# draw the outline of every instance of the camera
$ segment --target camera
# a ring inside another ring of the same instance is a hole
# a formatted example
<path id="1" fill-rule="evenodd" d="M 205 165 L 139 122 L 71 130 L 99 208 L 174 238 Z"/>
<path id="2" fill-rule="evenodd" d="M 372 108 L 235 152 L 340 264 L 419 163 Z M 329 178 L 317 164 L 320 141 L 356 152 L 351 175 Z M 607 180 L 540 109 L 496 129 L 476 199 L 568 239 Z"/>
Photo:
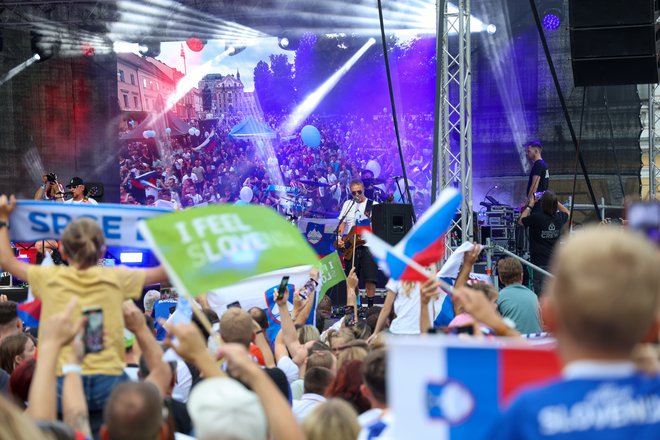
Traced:
<path id="1" fill-rule="evenodd" d="M 56 174 L 54 173 L 50 173 L 46 175 L 47 181 L 51 183 L 55 183 L 58 179 Z"/>

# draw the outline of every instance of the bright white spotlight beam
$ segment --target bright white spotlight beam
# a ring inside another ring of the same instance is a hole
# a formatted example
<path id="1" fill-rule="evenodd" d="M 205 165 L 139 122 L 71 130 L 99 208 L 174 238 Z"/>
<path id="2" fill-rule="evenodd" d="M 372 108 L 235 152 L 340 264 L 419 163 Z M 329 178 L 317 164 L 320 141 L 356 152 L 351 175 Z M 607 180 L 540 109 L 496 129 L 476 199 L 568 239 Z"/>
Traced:
<path id="1" fill-rule="evenodd" d="M 0 86 L 7 82 L 40 59 L 39 55 L 35 54 L 29 58 L 25 61 L 17 66 L 13 68 L 3 76 L 0 79 Z"/>
<path id="2" fill-rule="evenodd" d="M 304 101 L 296 107 L 292 113 L 282 125 L 283 132 L 290 135 L 317 107 L 323 99 L 358 60 L 377 41 L 373 38 L 370 38 L 345 64 L 312 93 L 306 97 Z"/>
<path id="3" fill-rule="evenodd" d="M 201 79 L 210 72 L 212 66 L 233 53 L 234 49 L 235 48 L 231 47 L 220 54 L 195 69 L 191 69 L 191 71 L 178 82 L 175 93 L 168 97 L 165 111 L 167 111 L 173 107 L 179 101 L 191 90 L 196 87 Z"/>

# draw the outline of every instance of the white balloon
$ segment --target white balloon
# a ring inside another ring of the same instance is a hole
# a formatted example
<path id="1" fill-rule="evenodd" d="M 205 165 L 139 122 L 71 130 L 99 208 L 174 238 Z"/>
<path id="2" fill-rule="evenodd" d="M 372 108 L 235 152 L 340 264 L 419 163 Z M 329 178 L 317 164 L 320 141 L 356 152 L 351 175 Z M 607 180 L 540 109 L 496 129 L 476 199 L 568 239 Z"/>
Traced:
<path id="1" fill-rule="evenodd" d="M 381 167 L 378 162 L 374 160 L 370 160 L 366 165 L 365 169 L 372 171 L 373 175 L 374 173 L 374 178 L 378 178 L 380 174 L 381 170 Z"/>
<path id="2" fill-rule="evenodd" d="M 191 135 L 195 135 L 195 131 L 196 132 L 194 127 L 190 127 L 192 128 L 189 128 L 188 133 Z"/>
<path id="3" fill-rule="evenodd" d="M 244 186 L 240 191 L 239 196 L 242 201 L 246 203 L 248 203 L 252 200 L 253 196 L 253 192 L 251 188 L 247 186 Z"/>
<path id="4" fill-rule="evenodd" d="M 143 136 L 146 140 L 147 139 L 150 137 L 148 129 L 147 131 L 143 131 Z"/>
<path id="5" fill-rule="evenodd" d="M 195 129 L 195 136 L 200 136 L 201 132 L 199 129 Z"/>

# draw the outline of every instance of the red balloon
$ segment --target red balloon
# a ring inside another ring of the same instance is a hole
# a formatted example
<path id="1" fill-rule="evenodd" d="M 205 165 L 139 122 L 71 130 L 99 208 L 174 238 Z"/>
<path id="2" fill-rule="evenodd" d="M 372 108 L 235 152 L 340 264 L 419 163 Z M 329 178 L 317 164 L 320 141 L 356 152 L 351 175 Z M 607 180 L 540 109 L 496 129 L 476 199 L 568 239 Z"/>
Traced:
<path id="1" fill-rule="evenodd" d="M 190 50 L 194 51 L 195 52 L 199 52 L 204 48 L 204 44 L 201 40 L 197 38 L 192 37 L 188 39 L 186 43 Z"/>

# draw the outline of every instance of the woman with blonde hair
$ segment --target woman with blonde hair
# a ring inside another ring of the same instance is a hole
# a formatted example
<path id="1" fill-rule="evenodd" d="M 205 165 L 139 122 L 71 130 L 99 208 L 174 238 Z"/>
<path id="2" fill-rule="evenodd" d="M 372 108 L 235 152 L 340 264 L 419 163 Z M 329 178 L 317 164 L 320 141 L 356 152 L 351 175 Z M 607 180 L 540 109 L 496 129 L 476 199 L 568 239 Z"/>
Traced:
<path id="1" fill-rule="evenodd" d="M 357 420 L 357 414 L 351 405 L 339 398 L 331 398 L 320 404 L 306 417 L 302 424 L 302 427 L 306 440 L 356 440 L 360 432 L 360 427 Z"/>

